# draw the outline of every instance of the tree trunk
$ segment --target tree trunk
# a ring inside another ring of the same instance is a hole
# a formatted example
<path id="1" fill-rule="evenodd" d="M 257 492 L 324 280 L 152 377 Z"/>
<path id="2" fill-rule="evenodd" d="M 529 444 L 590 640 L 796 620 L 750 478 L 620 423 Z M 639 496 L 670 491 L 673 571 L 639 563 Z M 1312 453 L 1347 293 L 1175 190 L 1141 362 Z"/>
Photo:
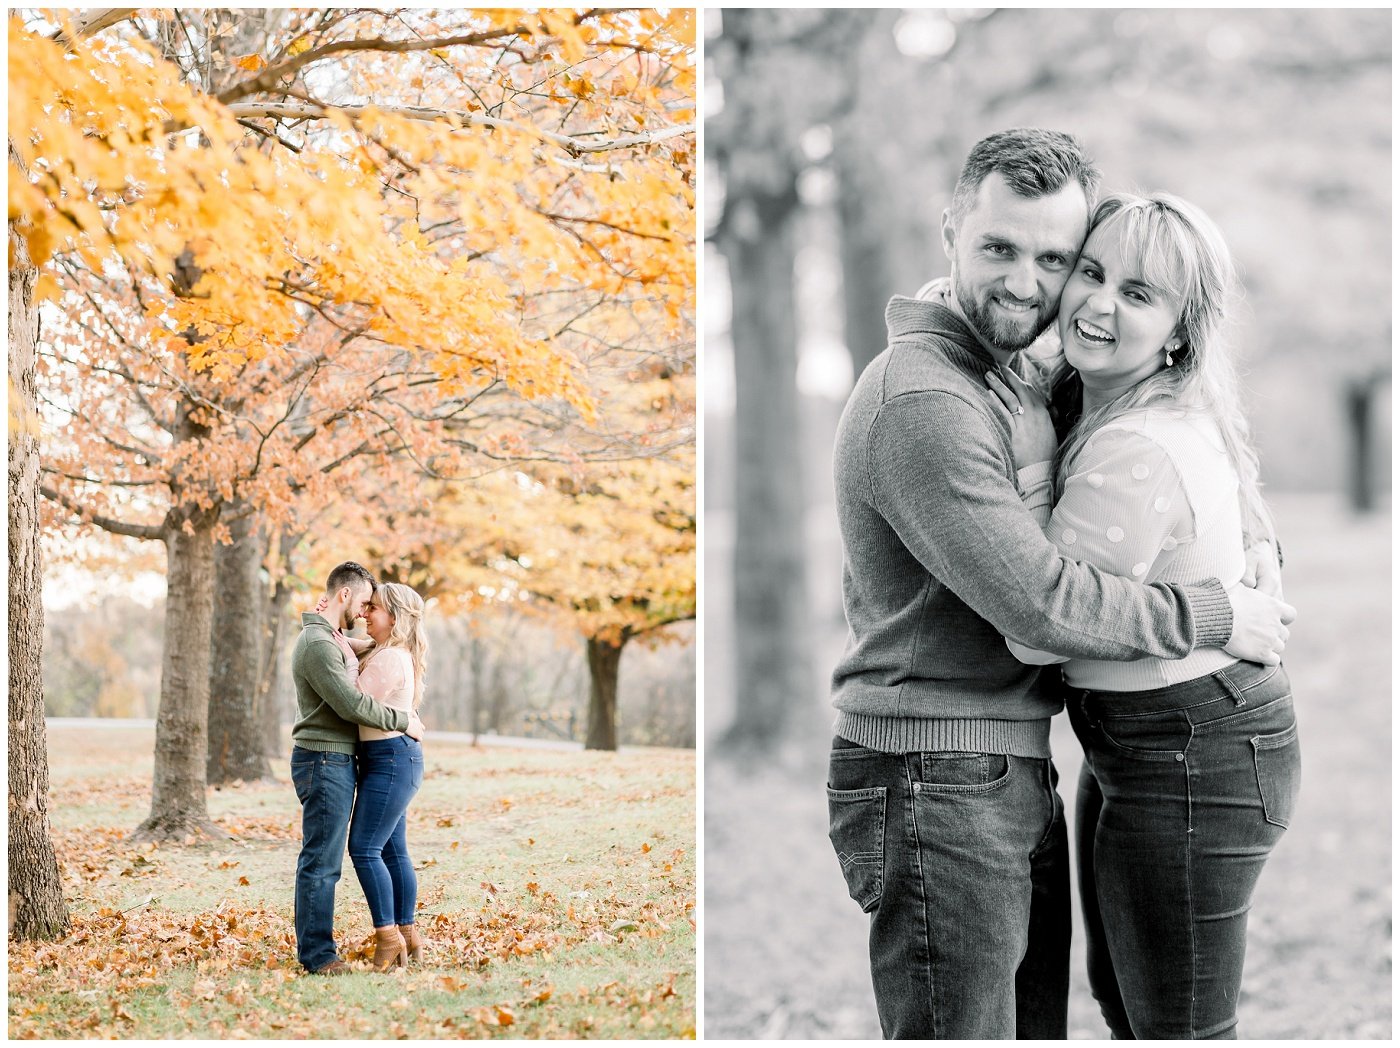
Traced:
<path id="1" fill-rule="evenodd" d="M 474 636 L 468 636 L 467 641 L 469 656 L 470 683 L 470 728 L 473 746 L 478 745 L 482 727 L 481 722 L 484 709 L 483 699 L 484 683 L 484 645 L 480 639 Z"/>
<path id="2" fill-rule="evenodd" d="M 509 694 L 504 684 L 502 660 L 494 657 L 491 672 L 491 682 L 490 686 L 491 698 L 488 722 L 491 732 L 501 735 L 504 718 L 508 710 L 509 700 Z"/>
<path id="3" fill-rule="evenodd" d="M 167 529 L 167 590 L 160 707 L 157 714 L 152 808 L 149 817 L 134 831 L 131 840 L 181 841 L 191 837 L 227 837 L 209 818 L 206 793 L 207 723 L 209 702 L 210 648 L 213 608 L 215 563 L 213 522 L 207 514 L 191 517 L 192 534 L 177 524 Z"/>
<path id="4" fill-rule="evenodd" d="M 230 521 L 233 544 L 217 546 L 214 554 L 215 570 L 210 681 L 209 690 L 207 782 L 211 785 L 271 778 L 271 768 L 265 750 L 265 735 L 257 706 L 264 637 L 261 620 L 267 602 L 262 570 L 266 539 L 250 516 Z"/>
<path id="5" fill-rule="evenodd" d="M 68 933 L 70 921 L 49 829 L 48 812 L 49 776 L 41 672 L 43 630 L 42 569 L 38 522 L 39 488 L 35 370 L 38 317 L 33 298 L 37 272 L 12 224 L 9 233 L 9 346 L 10 414 L 8 472 L 8 501 L 9 815 L 8 824 L 9 930 L 16 939 L 59 939 Z M 25 176 L 14 147 L 9 148 L 12 178 Z"/>
<path id="6" fill-rule="evenodd" d="M 282 730 L 284 702 L 280 687 L 283 647 L 288 625 L 288 610 L 293 592 L 288 584 L 290 557 L 303 535 L 290 533 L 284 529 L 277 534 L 278 554 L 274 568 L 277 582 L 268 597 L 263 619 L 263 636 L 261 641 L 262 665 L 259 677 L 256 709 L 264 740 L 265 753 L 273 760 L 284 759 L 287 752 Z"/>
<path id="7" fill-rule="evenodd" d="M 1372 421 L 1372 408 L 1378 383 L 1374 377 L 1351 379 L 1345 387 L 1345 397 L 1350 470 L 1348 488 L 1350 506 L 1355 513 L 1369 513 L 1375 506 L 1374 439 Z"/>
<path id="8" fill-rule="evenodd" d="M 625 633 L 620 641 L 594 637 L 587 637 L 587 657 L 590 681 L 590 696 L 585 749 L 616 751 L 618 746 L 617 727 L 617 691 L 620 660 L 627 638 Z"/>
<path id="9" fill-rule="evenodd" d="M 734 580 L 736 716 L 725 737 L 734 744 L 771 745 L 783 731 L 791 707 L 814 698 L 807 641 L 809 635 L 805 572 L 804 511 L 793 284 L 793 227 L 796 194 L 771 197 L 755 195 L 727 206 L 736 209 L 731 233 L 720 244 L 727 259 L 733 304 L 732 333 L 736 374 L 736 511 Z"/>

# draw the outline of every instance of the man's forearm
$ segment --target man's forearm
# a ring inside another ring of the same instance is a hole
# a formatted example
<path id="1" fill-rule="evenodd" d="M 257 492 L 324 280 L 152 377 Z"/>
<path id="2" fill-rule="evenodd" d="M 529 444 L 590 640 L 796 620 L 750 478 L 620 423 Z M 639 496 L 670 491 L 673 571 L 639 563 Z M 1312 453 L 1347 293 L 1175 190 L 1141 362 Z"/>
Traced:
<path id="1" fill-rule="evenodd" d="M 342 667 L 322 662 L 317 665 L 311 682 L 317 693 L 337 714 L 347 721 L 385 731 L 402 731 L 407 727 L 408 715 L 403 711 L 387 707 L 350 685 Z"/>
<path id="2" fill-rule="evenodd" d="M 1231 621 L 1228 598 L 1215 579 L 1200 587 L 1147 586 L 1062 557 L 1024 507 L 1006 471 L 1004 456 L 993 441 L 979 439 L 991 422 L 960 397 L 934 393 L 937 403 L 891 405 L 884 432 L 872 431 L 872 486 L 878 507 L 905 544 L 932 575 L 1002 633 L 1032 647 L 1082 658 L 1129 660 L 1145 657 L 1180 658 L 1197 646 L 1223 646 L 1229 640 Z"/>

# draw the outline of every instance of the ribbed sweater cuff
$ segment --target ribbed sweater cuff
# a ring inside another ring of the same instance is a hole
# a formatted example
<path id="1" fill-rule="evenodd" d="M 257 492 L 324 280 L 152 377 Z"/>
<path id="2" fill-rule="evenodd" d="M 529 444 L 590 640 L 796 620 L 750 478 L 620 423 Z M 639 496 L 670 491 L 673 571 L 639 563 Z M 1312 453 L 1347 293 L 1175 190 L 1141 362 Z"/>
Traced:
<path id="1" fill-rule="evenodd" d="M 1229 599 L 1219 578 L 1209 580 L 1182 588 L 1191 608 L 1195 628 L 1194 648 L 1225 647 L 1233 631 L 1233 614 Z"/>
<path id="2" fill-rule="evenodd" d="M 887 753 L 938 752 L 964 752 L 987 753 L 1035 758 L 1049 758 L 1050 718 L 1027 720 L 921 719 L 871 716 L 839 712 L 834 728 L 836 734 L 857 745 Z"/>

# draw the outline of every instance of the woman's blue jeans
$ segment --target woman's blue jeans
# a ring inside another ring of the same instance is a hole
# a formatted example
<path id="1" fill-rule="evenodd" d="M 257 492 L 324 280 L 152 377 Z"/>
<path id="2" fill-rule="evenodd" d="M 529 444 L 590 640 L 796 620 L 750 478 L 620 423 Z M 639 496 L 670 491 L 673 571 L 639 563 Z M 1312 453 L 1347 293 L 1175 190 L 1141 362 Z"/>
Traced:
<path id="1" fill-rule="evenodd" d="M 392 738 L 360 742 L 357 752 L 358 784 L 349 832 L 349 853 L 369 905 L 374 927 L 414 924 L 418 885 L 406 844 L 406 810 L 423 781 L 423 760 L 421 744 L 405 735 Z"/>
<path id="2" fill-rule="evenodd" d="M 1289 823 L 1300 782 L 1300 755 L 1290 686 L 1284 669 L 1241 662 L 1209 676 L 1152 691 L 1111 693 L 1068 689 L 1066 705 L 1085 753 L 1077 804 L 1077 846 L 1091 988 L 1113 1036 L 1120 1039 L 1234 1039 L 1246 941 L 1246 921 L 1252 893 L 1267 857 Z"/>

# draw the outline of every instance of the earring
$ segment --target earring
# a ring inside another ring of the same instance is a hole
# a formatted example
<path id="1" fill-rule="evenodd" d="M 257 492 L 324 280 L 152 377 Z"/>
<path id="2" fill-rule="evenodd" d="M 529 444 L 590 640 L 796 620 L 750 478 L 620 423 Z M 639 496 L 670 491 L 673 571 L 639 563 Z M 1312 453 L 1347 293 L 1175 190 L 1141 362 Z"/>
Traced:
<path id="1" fill-rule="evenodd" d="M 1165 363 L 1167 367 L 1172 367 L 1175 363 L 1172 356 L 1172 353 L 1180 348 L 1180 343 L 1173 343 L 1166 351 L 1166 358 Z"/>

